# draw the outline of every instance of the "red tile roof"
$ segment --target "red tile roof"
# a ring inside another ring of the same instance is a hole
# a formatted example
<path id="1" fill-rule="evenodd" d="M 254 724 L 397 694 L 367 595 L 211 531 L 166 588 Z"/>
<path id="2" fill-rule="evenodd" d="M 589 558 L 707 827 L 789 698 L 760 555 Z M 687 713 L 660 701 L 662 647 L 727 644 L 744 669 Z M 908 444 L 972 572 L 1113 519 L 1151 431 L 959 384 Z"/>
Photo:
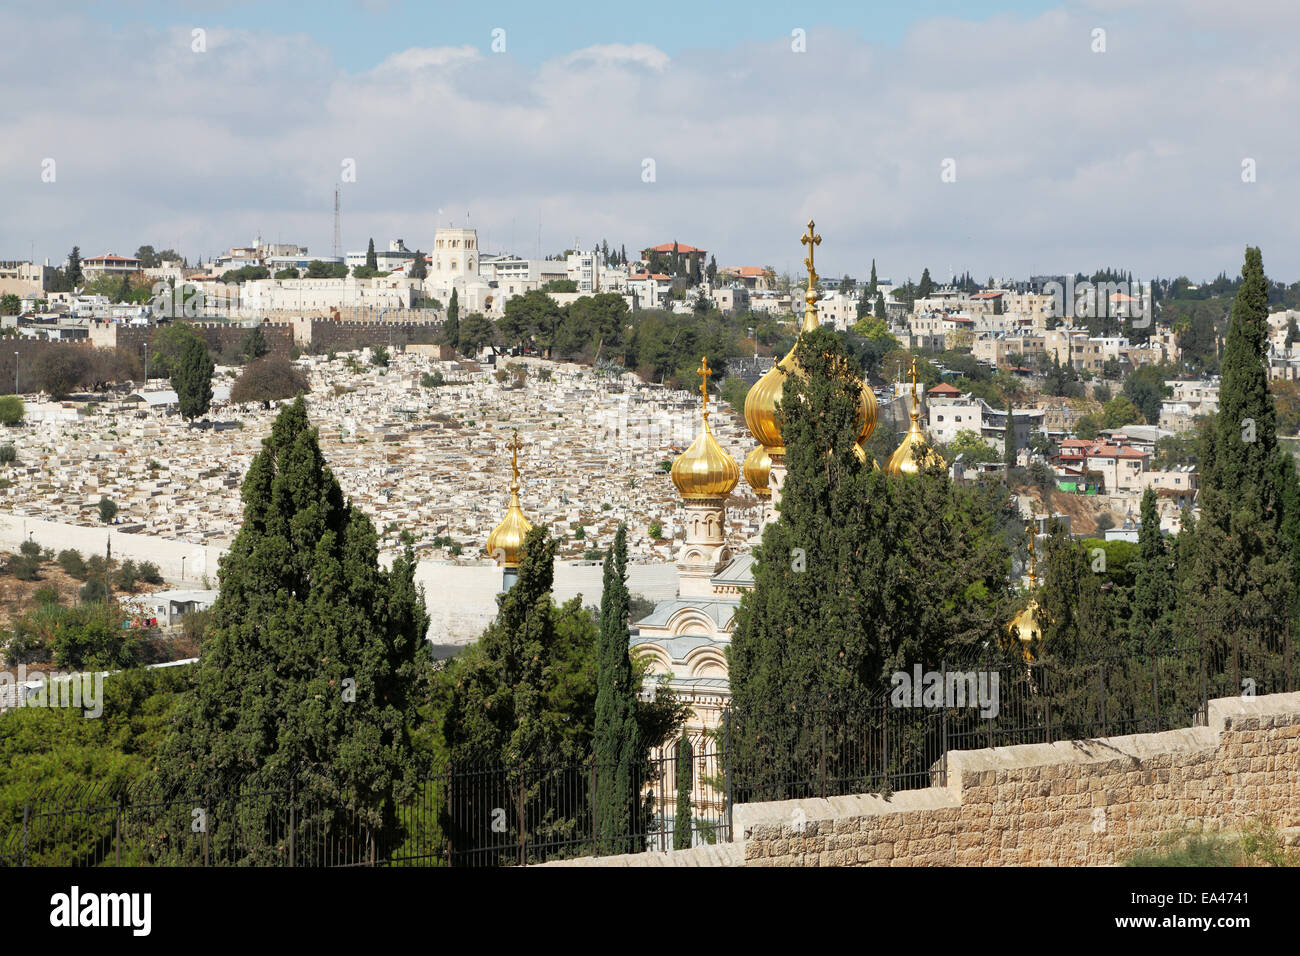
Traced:
<path id="1" fill-rule="evenodd" d="M 962 394 L 960 389 L 947 383 L 941 383 L 928 390 L 927 394 L 934 396 L 957 396 Z"/>

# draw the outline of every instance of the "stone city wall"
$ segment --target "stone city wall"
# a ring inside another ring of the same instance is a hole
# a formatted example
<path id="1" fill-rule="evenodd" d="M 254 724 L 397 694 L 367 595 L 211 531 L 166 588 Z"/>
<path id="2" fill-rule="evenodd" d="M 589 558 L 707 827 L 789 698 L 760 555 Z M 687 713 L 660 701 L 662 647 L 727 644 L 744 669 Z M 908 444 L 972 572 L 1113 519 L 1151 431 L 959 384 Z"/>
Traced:
<path id="1" fill-rule="evenodd" d="M 746 865 L 775 866 L 930 865 L 1113 865 L 1139 850 L 1156 846 L 1161 835 L 1187 827 L 1230 831 L 1257 819 L 1281 829 L 1300 826 L 1300 693 L 1210 701 L 1208 726 L 1159 733 L 949 753 L 947 786 L 899 792 L 888 798 L 871 795 L 740 805 L 733 814 Z"/>

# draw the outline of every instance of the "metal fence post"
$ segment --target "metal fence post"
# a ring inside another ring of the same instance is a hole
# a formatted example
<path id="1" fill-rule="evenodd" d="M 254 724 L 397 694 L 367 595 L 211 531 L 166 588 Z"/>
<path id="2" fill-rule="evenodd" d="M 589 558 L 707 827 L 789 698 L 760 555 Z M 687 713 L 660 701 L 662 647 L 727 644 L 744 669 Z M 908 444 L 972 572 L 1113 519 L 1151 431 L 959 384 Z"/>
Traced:
<path id="1" fill-rule="evenodd" d="M 518 853 L 518 864 L 523 867 L 526 857 L 526 816 L 525 812 L 526 784 L 524 776 L 524 765 L 522 757 L 519 763 L 519 782 L 517 798 L 518 804 L 518 824 L 519 830 Z"/>
<path id="2" fill-rule="evenodd" d="M 119 792 L 117 796 L 114 835 L 115 857 L 115 866 L 121 867 L 121 822 L 123 806 L 123 795 Z"/>
<path id="3" fill-rule="evenodd" d="M 723 713 L 724 725 L 724 748 L 725 772 L 727 825 L 729 842 L 735 840 L 733 817 L 734 798 L 733 793 L 731 714 L 729 706 Z"/>
<path id="4" fill-rule="evenodd" d="M 292 869 L 296 864 L 296 778 L 291 775 L 289 795 L 290 799 L 289 813 L 288 864 Z"/>
<path id="5" fill-rule="evenodd" d="M 941 746 L 942 750 L 941 761 L 941 786 L 947 786 L 948 778 L 948 732 L 947 707 L 943 706 L 941 710 Z M 947 688 L 946 673 L 946 658 L 941 663 L 941 673 L 944 688 Z"/>

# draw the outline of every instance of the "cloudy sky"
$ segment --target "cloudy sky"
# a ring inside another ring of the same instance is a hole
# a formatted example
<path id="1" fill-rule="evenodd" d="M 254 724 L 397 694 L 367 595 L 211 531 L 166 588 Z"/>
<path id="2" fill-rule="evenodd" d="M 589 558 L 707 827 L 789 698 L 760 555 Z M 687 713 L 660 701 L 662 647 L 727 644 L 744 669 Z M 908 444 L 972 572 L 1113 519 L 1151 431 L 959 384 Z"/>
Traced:
<path id="1" fill-rule="evenodd" d="M 344 250 L 395 237 L 427 250 L 437 224 L 472 222 L 485 249 L 531 255 L 542 254 L 605 239 L 630 251 L 672 239 L 709 249 L 720 263 L 800 268 L 799 234 L 810 216 L 817 220 L 822 275 L 864 274 L 874 256 L 881 275 L 899 280 L 968 269 L 978 278 L 1118 266 L 1142 276 L 1238 272 L 1245 244 L 1260 245 L 1271 277 L 1300 280 L 1297 213 L 1300 196 L 1300 5 L 1289 0 L 1126 0 L 864 3 L 465 3 L 344 0 L 334 3 L 155 2 L 21 3 L 0 1 L 0 258 L 62 259 L 75 243 L 84 255 L 173 246 L 194 260 L 261 237 L 331 251 L 333 189 L 351 160 L 356 179 L 342 184 Z"/>

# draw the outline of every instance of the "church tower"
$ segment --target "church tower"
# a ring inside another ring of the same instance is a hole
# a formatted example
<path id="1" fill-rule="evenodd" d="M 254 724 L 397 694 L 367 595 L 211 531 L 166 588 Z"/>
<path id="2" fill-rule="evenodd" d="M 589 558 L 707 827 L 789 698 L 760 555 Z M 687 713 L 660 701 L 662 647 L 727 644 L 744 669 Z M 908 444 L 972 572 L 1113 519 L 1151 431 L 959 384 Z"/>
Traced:
<path id="1" fill-rule="evenodd" d="M 712 373 L 705 357 L 698 372 L 702 379 L 701 390 L 703 400 L 701 429 L 691 446 L 673 462 L 670 476 L 682 497 L 684 506 L 684 537 L 677 558 L 681 597 L 712 597 L 712 576 L 732 558 L 726 542 L 726 500 L 739 480 L 740 470 L 734 459 L 721 448 L 712 433 L 709 424 L 708 380 Z"/>

